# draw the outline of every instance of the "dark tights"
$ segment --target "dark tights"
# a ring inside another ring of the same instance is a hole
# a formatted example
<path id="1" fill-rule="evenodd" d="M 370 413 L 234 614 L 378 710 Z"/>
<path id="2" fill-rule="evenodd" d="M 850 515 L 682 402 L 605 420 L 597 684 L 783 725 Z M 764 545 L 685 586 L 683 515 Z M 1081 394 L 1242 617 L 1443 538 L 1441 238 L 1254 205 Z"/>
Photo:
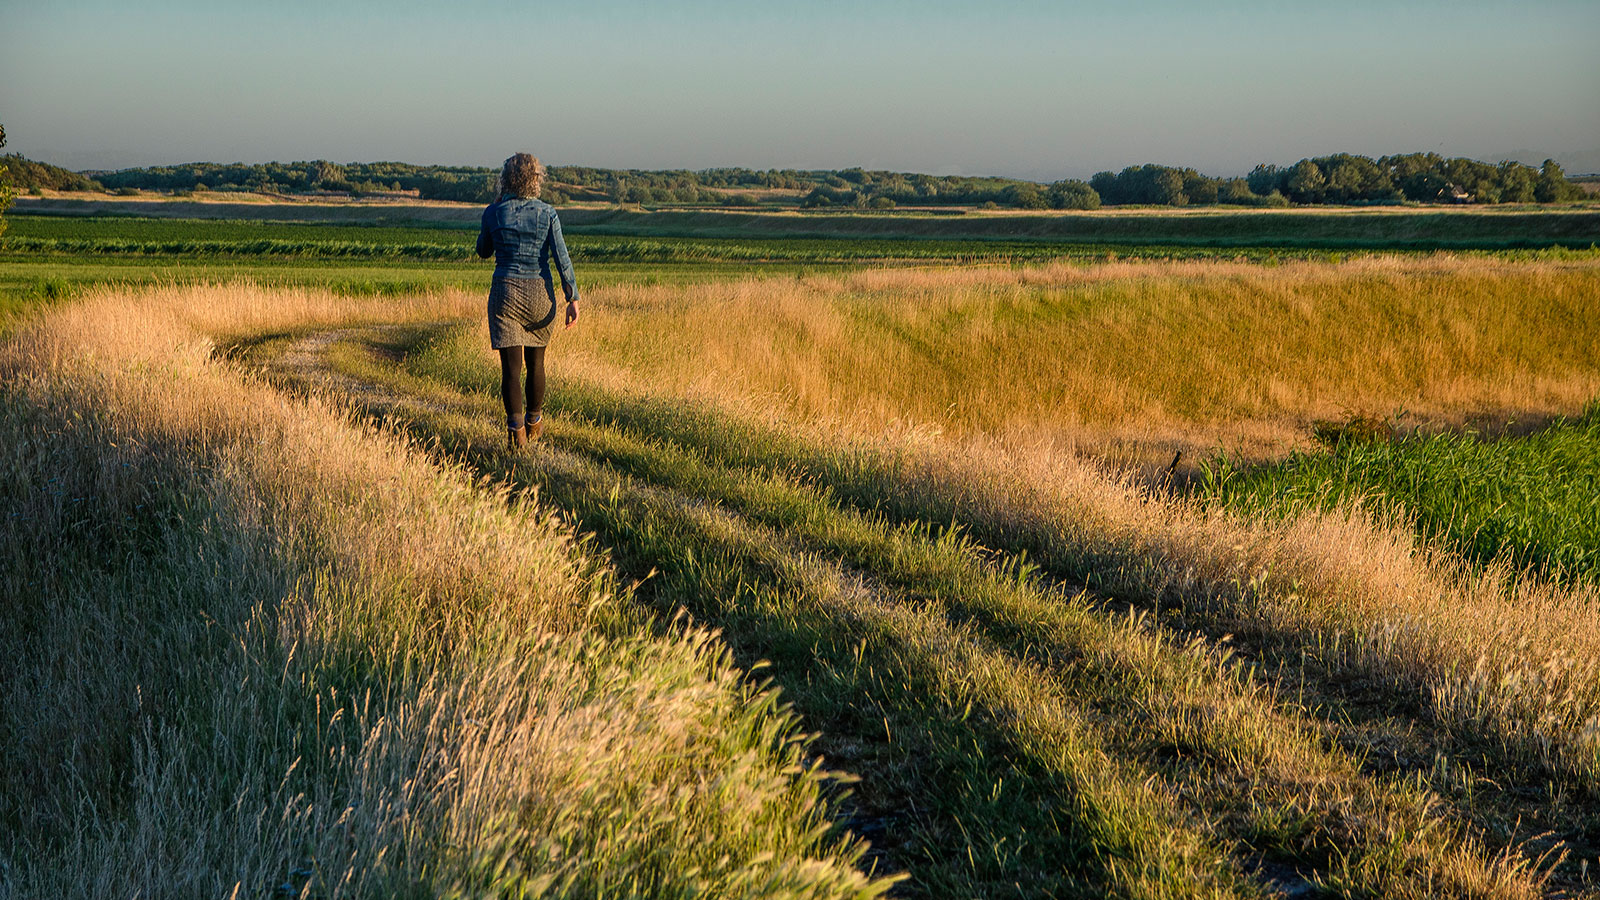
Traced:
<path id="1" fill-rule="evenodd" d="M 531 418 L 542 412 L 546 391 L 546 382 L 544 361 L 546 348 L 513 346 L 499 350 L 502 373 L 501 393 L 508 419 L 520 417 L 524 411 L 524 394 L 520 376 L 526 352 L 528 373 L 526 383 L 527 410 Z"/>

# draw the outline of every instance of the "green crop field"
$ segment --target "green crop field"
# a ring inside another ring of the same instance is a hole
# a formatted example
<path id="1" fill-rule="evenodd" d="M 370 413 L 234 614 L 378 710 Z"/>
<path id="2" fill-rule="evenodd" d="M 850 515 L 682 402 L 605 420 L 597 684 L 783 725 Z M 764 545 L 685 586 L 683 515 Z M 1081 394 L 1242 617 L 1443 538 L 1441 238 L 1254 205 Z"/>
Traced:
<path id="1" fill-rule="evenodd" d="M 1123 245 L 1182 245 L 1199 247 L 1352 250 L 1484 250 L 1559 247 L 1583 250 L 1600 243 L 1600 210 L 1590 203 L 1556 208 L 1517 206 L 1484 208 L 1412 207 L 1313 208 L 1260 211 L 1205 208 L 1177 211 L 1167 208 L 1104 209 L 1092 212 L 1036 213 L 967 211 L 963 213 L 795 211 L 781 213 L 704 210 L 689 211 L 587 206 L 562 209 L 563 222 L 571 232 L 642 237 L 757 239 L 810 238 L 1037 241 Z M 301 222 L 473 228 L 480 210 L 470 205 L 279 204 L 181 201 L 140 201 L 23 198 L 16 212 L 69 216 L 123 216 L 198 219 L 246 219 L 263 222 Z"/>
<path id="2" fill-rule="evenodd" d="M 437 261 L 471 261 L 476 229 L 458 225 L 408 226 L 307 222 L 107 217 L 25 216 L 14 218 L 5 247 L 14 254 L 34 255 L 145 256 L 264 258 L 308 258 Z M 1303 248 L 1187 245 L 1180 242 L 1116 243 L 1100 240 L 1007 239 L 1002 237 L 784 237 L 757 233 L 734 237 L 687 236 L 651 227 L 638 234 L 609 232 L 618 225 L 573 225 L 566 230 L 574 258 L 582 261 L 672 263 L 729 262 L 858 263 L 893 261 L 954 262 L 1009 260 L 1026 261 L 1059 258 L 1102 259 L 1109 256 L 1273 259 L 1326 257 L 1330 251 Z"/>
<path id="3" fill-rule="evenodd" d="M 1480 563 L 1501 560 L 1515 568 L 1532 567 L 1553 578 L 1600 579 L 1600 407 L 1591 407 L 1583 416 L 1550 424 L 1529 434 L 1494 437 L 1453 433 L 1395 439 L 1345 438 L 1327 452 L 1299 452 L 1275 465 L 1235 472 L 1223 458 L 1207 473 L 1206 494 L 1248 515 L 1291 515 L 1309 508 L 1331 509 L 1357 502 L 1411 520 L 1421 541 L 1439 542 Z"/>
<path id="4" fill-rule="evenodd" d="M 580 321 L 552 338 L 543 439 L 510 452 L 482 307 L 492 265 L 471 257 L 472 223 L 290 221 L 262 218 L 12 216 L 0 260 L 0 591 L 15 607 L 0 619 L 0 896 L 733 897 L 1594 897 L 1600 826 L 1600 251 L 1587 249 L 1593 212 L 1319 212 L 934 217 L 575 211 L 568 228 L 584 298 Z"/>

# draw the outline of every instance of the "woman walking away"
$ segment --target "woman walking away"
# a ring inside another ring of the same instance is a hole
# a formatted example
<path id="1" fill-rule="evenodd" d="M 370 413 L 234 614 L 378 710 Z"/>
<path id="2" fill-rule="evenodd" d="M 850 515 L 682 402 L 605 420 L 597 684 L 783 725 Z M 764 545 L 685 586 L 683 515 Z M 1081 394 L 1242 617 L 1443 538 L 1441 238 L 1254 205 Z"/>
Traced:
<path id="1" fill-rule="evenodd" d="M 550 263 L 554 255 L 566 299 L 565 326 L 570 328 L 578 318 L 578 294 L 572 267 L 555 208 L 537 199 L 547 170 L 538 159 L 526 153 L 518 153 L 506 160 L 500 178 L 500 196 L 484 210 L 476 251 L 482 259 L 494 255 L 496 263 L 488 299 L 488 317 L 491 346 L 499 352 L 502 378 L 501 391 L 507 418 L 509 450 L 519 450 L 542 433 L 542 413 L 546 390 L 544 359 L 557 308 Z M 526 406 L 520 376 L 527 357 Z"/>

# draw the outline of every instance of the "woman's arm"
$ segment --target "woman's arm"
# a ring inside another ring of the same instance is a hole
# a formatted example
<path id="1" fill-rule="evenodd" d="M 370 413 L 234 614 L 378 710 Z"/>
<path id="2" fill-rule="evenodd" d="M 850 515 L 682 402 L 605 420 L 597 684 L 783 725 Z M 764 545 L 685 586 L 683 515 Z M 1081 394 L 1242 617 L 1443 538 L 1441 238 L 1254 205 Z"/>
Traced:
<path id="1" fill-rule="evenodd" d="M 569 303 L 575 303 L 579 298 L 573 268 L 563 236 L 558 216 L 553 210 L 547 240 L 555 258 L 564 293 Z M 576 317 L 569 315 L 569 320 Z"/>
<path id="2" fill-rule="evenodd" d="M 486 259 L 493 255 L 494 249 L 492 237 L 489 231 L 486 213 L 480 227 L 480 232 L 477 238 L 476 252 L 479 257 Z"/>

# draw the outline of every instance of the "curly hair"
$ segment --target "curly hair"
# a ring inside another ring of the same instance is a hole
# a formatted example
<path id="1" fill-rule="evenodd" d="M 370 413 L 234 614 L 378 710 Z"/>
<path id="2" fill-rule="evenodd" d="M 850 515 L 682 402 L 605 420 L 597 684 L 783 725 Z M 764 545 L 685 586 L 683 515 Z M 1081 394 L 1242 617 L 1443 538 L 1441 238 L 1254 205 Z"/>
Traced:
<path id="1" fill-rule="evenodd" d="M 540 194 L 543 182 L 546 176 L 546 168 L 537 158 L 527 153 L 517 153 L 505 161 L 500 178 L 500 182 L 502 191 L 521 198 L 537 198 Z"/>

